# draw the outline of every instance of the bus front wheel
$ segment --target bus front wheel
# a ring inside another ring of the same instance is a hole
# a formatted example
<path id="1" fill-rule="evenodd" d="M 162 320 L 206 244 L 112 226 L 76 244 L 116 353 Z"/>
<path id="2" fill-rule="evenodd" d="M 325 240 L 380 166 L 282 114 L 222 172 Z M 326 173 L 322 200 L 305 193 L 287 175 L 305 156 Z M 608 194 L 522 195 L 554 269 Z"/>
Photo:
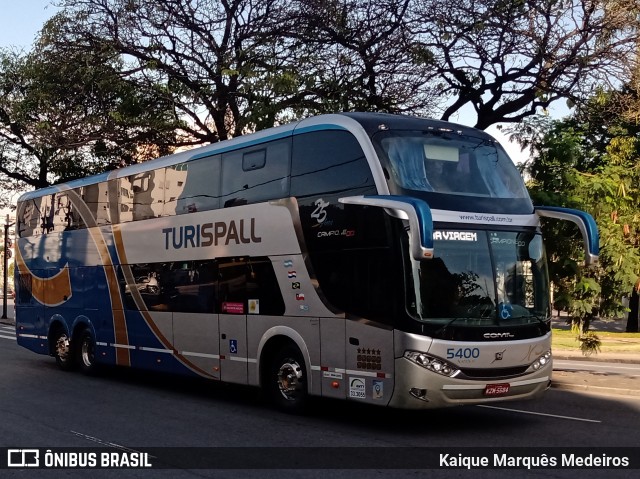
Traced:
<path id="1" fill-rule="evenodd" d="M 307 402 L 307 379 L 306 369 L 303 357 L 298 348 L 292 345 L 287 345 L 279 350 L 272 358 L 269 373 L 267 387 L 269 396 L 276 407 L 288 412 L 298 413 L 303 411 Z"/>

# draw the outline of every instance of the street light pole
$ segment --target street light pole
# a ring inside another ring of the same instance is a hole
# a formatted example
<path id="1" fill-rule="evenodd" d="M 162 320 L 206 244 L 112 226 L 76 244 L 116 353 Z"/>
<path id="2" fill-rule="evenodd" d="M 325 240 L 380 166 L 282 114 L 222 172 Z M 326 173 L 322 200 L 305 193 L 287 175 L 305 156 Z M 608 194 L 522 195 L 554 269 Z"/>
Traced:
<path id="1" fill-rule="evenodd" d="M 10 222 L 10 217 L 7 213 L 4 228 L 3 269 L 3 313 L 1 319 L 7 319 L 7 296 L 8 256 L 9 249 L 8 244 L 8 240 L 9 228 L 15 224 Z"/>

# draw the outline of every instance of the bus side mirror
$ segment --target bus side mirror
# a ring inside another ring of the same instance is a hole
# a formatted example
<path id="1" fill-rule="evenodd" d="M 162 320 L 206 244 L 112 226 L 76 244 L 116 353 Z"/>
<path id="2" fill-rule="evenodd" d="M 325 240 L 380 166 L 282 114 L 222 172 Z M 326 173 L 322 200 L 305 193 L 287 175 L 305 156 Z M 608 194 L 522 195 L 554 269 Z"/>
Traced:
<path id="1" fill-rule="evenodd" d="M 411 250 L 411 254 L 414 259 L 419 261 L 433 258 L 434 251 L 433 244 L 433 222 L 430 208 L 424 200 L 405 196 L 393 195 L 373 195 L 369 196 L 358 196 L 338 198 L 339 203 L 378 207 L 384 208 L 392 216 L 409 221 L 409 231 Z"/>
<path id="2" fill-rule="evenodd" d="M 580 210 L 558 207 L 536 206 L 535 211 L 538 216 L 573 222 L 578 226 L 583 238 L 585 250 L 585 264 L 588 266 L 594 266 L 598 264 L 599 246 L 599 235 L 597 226 L 595 221 L 590 214 Z"/>

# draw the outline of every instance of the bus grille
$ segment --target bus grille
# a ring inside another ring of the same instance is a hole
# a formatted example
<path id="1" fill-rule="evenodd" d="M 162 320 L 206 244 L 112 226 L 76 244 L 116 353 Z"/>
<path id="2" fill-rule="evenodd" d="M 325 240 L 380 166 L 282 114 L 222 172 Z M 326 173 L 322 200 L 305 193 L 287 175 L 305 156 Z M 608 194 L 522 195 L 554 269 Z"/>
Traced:
<path id="1" fill-rule="evenodd" d="M 487 369 L 477 368 L 467 368 L 461 369 L 461 373 L 468 378 L 475 379 L 491 379 L 508 378 L 520 376 L 529 368 L 526 364 L 525 366 L 521 366 L 509 368 L 491 368 Z"/>

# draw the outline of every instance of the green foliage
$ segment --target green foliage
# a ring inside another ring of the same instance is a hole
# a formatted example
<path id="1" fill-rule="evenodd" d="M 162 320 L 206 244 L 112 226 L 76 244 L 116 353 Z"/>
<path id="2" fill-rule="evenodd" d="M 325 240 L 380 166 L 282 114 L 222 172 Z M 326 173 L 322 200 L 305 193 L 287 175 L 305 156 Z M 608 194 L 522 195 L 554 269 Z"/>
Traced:
<path id="1" fill-rule="evenodd" d="M 600 235 L 600 264 L 596 269 L 585 270 L 581 265 L 582 247 L 576 228 L 547 221 L 543 227 L 550 261 L 550 275 L 555 288 L 555 306 L 567 310 L 579 322 L 586 321 L 595 315 L 614 317 L 623 315 L 622 297 L 628 295 L 640 275 L 640 210 L 640 145 L 638 126 L 633 122 L 625 121 L 619 108 L 621 95 L 629 92 L 600 92 L 568 119 L 546 124 L 543 134 L 536 137 L 530 143 L 535 154 L 527 169 L 532 178 L 529 187 L 536 204 L 552 204 L 576 208 L 590 212 L 597 222 Z M 581 343 L 585 348 L 593 348 L 597 341 L 587 337 L 580 337 Z"/>
<path id="2" fill-rule="evenodd" d="M 576 339 L 579 343 L 580 349 L 585 356 L 589 356 L 594 353 L 597 353 L 601 351 L 601 341 L 598 335 L 591 331 L 587 331 L 587 327 L 583 321 L 573 322 L 571 329 L 572 333 L 576 335 Z"/>
<path id="3" fill-rule="evenodd" d="M 169 145 L 175 142 L 174 132 L 177 124 L 172 106 L 162 95 L 161 89 L 140 91 L 134 84 L 120 78 L 121 63 L 107 51 L 87 53 L 69 48 L 59 50 L 42 41 L 32 52 L 25 55 L 0 52 L 0 173 L 0 181 L 4 178 L 5 184 L 11 180 L 34 187 L 41 187 L 57 182 L 85 176 L 168 152 Z M 145 153 L 148 146 L 153 146 L 153 152 Z"/>

